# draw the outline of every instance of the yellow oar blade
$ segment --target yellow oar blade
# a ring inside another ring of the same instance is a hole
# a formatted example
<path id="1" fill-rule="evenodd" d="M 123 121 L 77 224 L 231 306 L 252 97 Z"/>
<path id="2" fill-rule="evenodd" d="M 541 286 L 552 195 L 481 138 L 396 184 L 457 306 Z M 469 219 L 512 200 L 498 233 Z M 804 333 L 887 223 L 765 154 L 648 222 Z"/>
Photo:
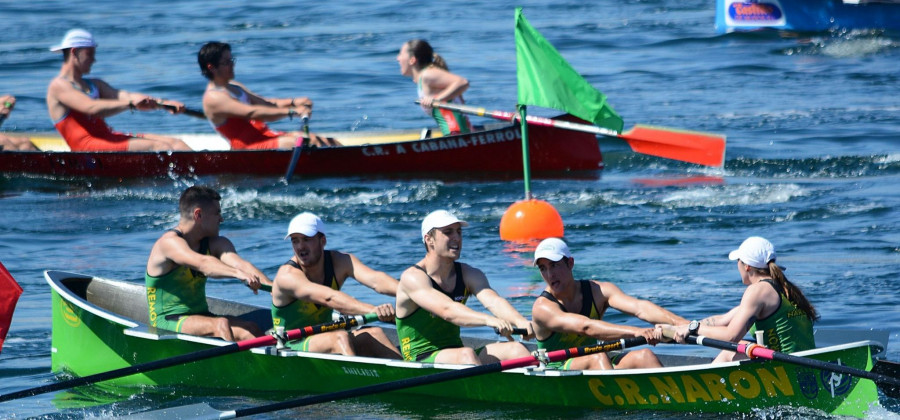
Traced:
<path id="1" fill-rule="evenodd" d="M 708 133 L 642 125 L 636 125 L 630 130 L 622 133 L 618 136 L 628 142 L 634 152 L 708 166 L 723 167 L 726 142 L 725 136 Z"/>

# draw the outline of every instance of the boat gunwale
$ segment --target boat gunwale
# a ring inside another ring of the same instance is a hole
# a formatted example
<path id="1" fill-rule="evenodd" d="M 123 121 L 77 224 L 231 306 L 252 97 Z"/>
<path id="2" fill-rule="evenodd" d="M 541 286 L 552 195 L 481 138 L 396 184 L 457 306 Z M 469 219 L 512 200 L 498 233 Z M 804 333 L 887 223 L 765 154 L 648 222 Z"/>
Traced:
<path id="1" fill-rule="evenodd" d="M 123 334 L 145 339 L 153 339 L 153 335 L 157 336 L 156 340 L 175 339 L 202 344 L 218 346 L 225 346 L 233 343 L 218 338 L 202 337 L 172 332 L 167 334 L 146 333 L 148 325 L 116 314 L 84 299 L 71 292 L 61 281 L 68 279 L 77 279 L 103 282 L 111 285 L 136 286 L 140 284 L 121 280 L 116 280 L 58 270 L 45 270 L 44 275 L 52 289 L 58 292 L 66 300 L 95 315 L 126 327 Z M 290 350 L 278 352 L 273 345 L 265 347 L 250 349 L 251 353 L 280 357 L 297 357 L 367 364 L 375 364 L 401 368 L 461 370 L 472 366 L 467 365 L 436 363 L 427 363 L 360 356 L 347 356 L 338 354 L 316 353 Z M 752 359 L 715 364 L 707 363 L 666 366 L 659 368 L 641 368 L 622 370 L 580 370 L 578 374 L 586 376 L 626 376 L 638 374 L 647 375 L 697 371 L 722 368 L 727 369 L 747 364 L 766 362 L 766 360 Z M 874 354 L 873 348 L 884 348 L 882 343 L 870 340 L 861 340 L 853 342 L 835 345 L 797 352 L 791 355 L 802 357 L 824 354 L 861 347 L 869 347 L 870 352 Z M 556 371 L 538 366 L 531 366 L 506 370 L 500 373 L 512 373 L 532 375 Z M 207 297 L 214 300 L 241 305 L 250 308 L 264 309 L 256 306 L 214 297 Z M 681 355 L 666 355 L 673 358 L 688 357 Z M 139 334 L 128 333 L 131 330 L 140 330 Z M 555 374 L 546 376 L 560 376 Z"/>

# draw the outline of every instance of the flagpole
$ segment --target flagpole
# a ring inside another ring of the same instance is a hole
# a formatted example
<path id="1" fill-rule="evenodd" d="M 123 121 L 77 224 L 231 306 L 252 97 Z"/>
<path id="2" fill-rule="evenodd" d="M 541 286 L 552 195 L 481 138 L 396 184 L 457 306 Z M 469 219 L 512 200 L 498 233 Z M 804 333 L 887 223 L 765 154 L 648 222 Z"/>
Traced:
<path id="1" fill-rule="evenodd" d="M 519 97 L 517 108 L 521 125 L 522 151 L 525 193 L 525 199 L 514 203 L 507 209 L 500 221 L 499 232 L 502 240 L 524 243 L 531 247 L 536 245 L 536 240 L 552 237 L 564 237 L 564 227 L 562 219 L 558 212 L 552 205 L 545 201 L 532 198 L 531 181 L 526 102 L 540 106 L 540 103 L 532 103 L 521 99 L 523 94 L 522 90 L 530 88 L 522 85 L 521 76 L 518 83 Z M 519 32 L 517 27 L 516 37 L 517 41 L 517 66 L 521 66 L 518 54 Z M 516 20 L 518 25 L 521 8 L 516 8 Z"/>
<path id="2" fill-rule="evenodd" d="M 522 139 L 522 151 L 524 176 L 525 200 L 529 200 L 532 199 L 532 195 L 530 185 L 530 160 L 528 142 L 528 125 L 526 115 L 526 105 L 522 104 L 517 105 L 520 116 Z"/>

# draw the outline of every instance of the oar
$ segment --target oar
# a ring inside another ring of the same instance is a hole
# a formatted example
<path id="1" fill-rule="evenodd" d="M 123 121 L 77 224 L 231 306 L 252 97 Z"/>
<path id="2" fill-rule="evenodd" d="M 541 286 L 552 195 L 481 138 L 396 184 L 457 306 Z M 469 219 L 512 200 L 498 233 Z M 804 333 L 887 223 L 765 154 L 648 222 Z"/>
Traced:
<path id="1" fill-rule="evenodd" d="M 10 393 L 0 396 L 0 402 L 71 388 L 140 373 L 207 359 L 238 352 L 258 347 L 268 346 L 277 344 L 277 339 L 272 336 L 262 336 L 255 338 L 172 357 L 113 370 Z M 371 313 L 363 315 L 345 318 L 335 322 L 320 324 L 292 330 L 286 332 L 287 340 L 294 340 L 303 338 L 323 332 L 333 331 L 337 329 L 347 329 L 379 320 L 377 314 Z"/>
<path id="2" fill-rule="evenodd" d="M 206 119 L 206 115 L 202 111 L 189 108 L 184 108 L 182 114 L 193 117 L 202 119 Z M 174 112 L 177 108 L 173 105 L 162 103 L 158 103 L 158 106 L 162 107 L 170 111 Z"/>
<path id="3" fill-rule="evenodd" d="M 141 413 L 126 417 L 130 419 L 171 418 L 216 419 L 230 419 L 298 407 L 404 389 L 408 388 L 473 377 L 486 374 L 535 365 L 539 364 L 539 357 L 534 355 L 467 368 L 447 371 L 434 374 L 382 383 L 336 392 L 305 397 L 281 402 L 229 411 L 221 411 L 203 403 Z M 554 351 L 546 353 L 546 360 L 553 362 L 575 357 L 618 350 L 647 344 L 645 337 L 633 337 L 620 340 L 605 342 L 592 346 L 578 347 Z"/>
<path id="4" fill-rule="evenodd" d="M 892 361 L 882 360 L 877 360 L 874 365 L 872 372 L 888 376 L 896 377 L 900 377 L 900 363 Z M 900 386 L 895 385 L 891 386 L 880 386 L 885 395 L 892 398 L 900 398 Z"/>
<path id="5" fill-rule="evenodd" d="M 690 344 L 695 344 L 744 354 L 751 358 L 756 358 L 780 361 L 816 369 L 838 373 L 871 380 L 881 387 L 900 387 L 900 377 L 895 377 L 837 364 L 778 352 L 752 343 L 744 344 L 718 340 L 702 336 L 688 336 L 685 341 Z M 669 336 L 668 331 L 663 334 Z"/>
<path id="6" fill-rule="evenodd" d="M 510 335 L 517 335 L 524 336 L 528 334 L 528 330 L 525 328 L 512 328 Z M 499 335 L 500 334 L 500 330 L 498 328 L 494 328 L 494 332 Z"/>
<path id="7" fill-rule="evenodd" d="M 285 182 L 289 183 L 292 176 L 295 170 L 303 149 L 305 143 L 309 137 L 309 128 L 308 123 L 309 119 L 309 115 L 302 115 L 302 125 L 304 136 L 294 148 L 289 166 L 285 175 Z"/>
<path id="8" fill-rule="evenodd" d="M 621 133 L 609 129 L 588 124 L 583 124 L 534 116 L 527 116 L 526 121 L 531 124 L 585 132 L 624 139 L 635 152 L 660 157 L 708 166 L 723 167 L 726 138 L 717 134 L 643 125 L 635 125 L 631 130 Z M 518 114 L 504 111 L 489 111 L 483 108 L 451 103 L 435 102 L 431 106 L 480 116 L 484 116 L 507 121 L 518 121 Z"/>

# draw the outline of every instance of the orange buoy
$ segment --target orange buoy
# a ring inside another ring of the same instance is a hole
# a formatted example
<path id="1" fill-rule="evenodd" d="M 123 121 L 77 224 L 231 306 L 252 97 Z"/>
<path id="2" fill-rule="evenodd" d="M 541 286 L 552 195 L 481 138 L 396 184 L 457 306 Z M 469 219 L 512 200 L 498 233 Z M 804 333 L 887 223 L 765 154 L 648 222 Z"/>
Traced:
<path id="1" fill-rule="evenodd" d="M 514 202 L 502 216 L 499 227 L 501 240 L 510 241 L 526 241 L 551 237 L 564 237 L 564 228 L 562 218 L 554 207 L 545 201 L 533 199 Z"/>

